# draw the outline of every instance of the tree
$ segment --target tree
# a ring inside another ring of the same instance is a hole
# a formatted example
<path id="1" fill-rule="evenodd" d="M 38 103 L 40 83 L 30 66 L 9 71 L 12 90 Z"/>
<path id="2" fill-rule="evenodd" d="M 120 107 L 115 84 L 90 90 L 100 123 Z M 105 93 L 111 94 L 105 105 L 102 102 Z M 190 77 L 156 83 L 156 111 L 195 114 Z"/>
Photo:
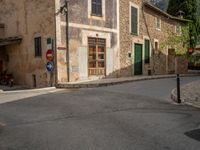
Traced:
<path id="1" fill-rule="evenodd" d="M 191 41 L 190 45 L 193 49 L 196 45 L 199 34 L 200 28 L 200 23 L 198 15 L 198 1 L 196 0 L 169 0 L 169 3 L 167 11 L 170 14 L 176 17 L 181 10 L 183 12 L 183 16 L 184 18 L 192 21 L 189 25 L 190 36 Z"/>
<path id="2" fill-rule="evenodd" d="M 167 9 L 168 4 L 169 0 L 150 0 L 150 2 L 160 9 L 164 11 L 168 10 Z"/>

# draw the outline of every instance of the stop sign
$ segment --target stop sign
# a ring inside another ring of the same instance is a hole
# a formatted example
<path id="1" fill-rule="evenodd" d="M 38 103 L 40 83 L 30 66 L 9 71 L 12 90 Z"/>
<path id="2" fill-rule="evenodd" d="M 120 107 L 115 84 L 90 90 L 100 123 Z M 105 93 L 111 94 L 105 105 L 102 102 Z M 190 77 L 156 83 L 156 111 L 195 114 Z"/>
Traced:
<path id="1" fill-rule="evenodd" d="M 53 50 L 48 50 L 46 53 L 46 59 L 49 61 L 53 61 L 54 56 L 53 52 L 54 54 Z"/>

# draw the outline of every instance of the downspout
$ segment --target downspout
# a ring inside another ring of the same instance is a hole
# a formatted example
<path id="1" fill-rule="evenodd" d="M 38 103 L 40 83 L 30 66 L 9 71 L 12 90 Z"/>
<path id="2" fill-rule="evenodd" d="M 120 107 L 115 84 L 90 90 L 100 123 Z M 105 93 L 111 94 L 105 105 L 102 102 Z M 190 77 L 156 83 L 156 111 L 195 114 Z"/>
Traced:
<path id="1" fill-rule="evenodd" d="M 65 10 L 66 20 L 66 53 L 67 67 L 67 82 L 70 82 L 70 69 L 69 66 L 70 68 L 69 54 L 69 22 L 68 11 L 69 13 L 68 6 L 68 2 L 70 1 L 66 0 L 65 0 L 66 12 Z"/>
<path id="2" fill-rule="evenodd" d="M 155 56 L 154 47 L 153 39 L 151 37 L 148 27 L 146 18 L 144 10 L 144 2 L 146 2 L 146 0 L 143 0 L 142 3 L 142 14 L 144 19 L 144 23 L 147 30 L 147 33 L 150 39 L 150 41 L 152 52 L 152 58 L 153 60 L 152 59 L 153 63 L 152 69 L 154 75 L 155 73 L 155 60 L 154 62 L 155 58 L 154 60 Z"/>
<path id="3" fill-rule="evenodd" d="M 56 19 L 57 15 L 56 12 L 57 14 L 56 5 L 56 0 L 54 0 L 54 13 L 55 11 L 54 19 L 55 25 L 54 23 L 55 35 L 55 42 L 54 40 L 55 45 L 54 43 L 55 48 L 53 49 L 55 49 L 54 54 L 55 55 L 54 62 L 55 66 L 54 73 L 54 81 L 55 83 L 53 84 L 57 85 L 58 83 L 58 75 L 57 60 L 57 31 L 56 33 L 57 27 L 57 23 Z"/>

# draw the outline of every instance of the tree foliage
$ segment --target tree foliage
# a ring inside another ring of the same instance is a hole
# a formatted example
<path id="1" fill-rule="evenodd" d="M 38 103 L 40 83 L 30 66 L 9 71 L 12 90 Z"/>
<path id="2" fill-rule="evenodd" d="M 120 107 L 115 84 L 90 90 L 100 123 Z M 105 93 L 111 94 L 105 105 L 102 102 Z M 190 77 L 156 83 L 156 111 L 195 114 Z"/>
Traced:
<path id="1" fill-rule="evenodd" d="M 167 10 L 169 0 L 150 0 L 150 2 L 162 10 L 165 11 Z"/>

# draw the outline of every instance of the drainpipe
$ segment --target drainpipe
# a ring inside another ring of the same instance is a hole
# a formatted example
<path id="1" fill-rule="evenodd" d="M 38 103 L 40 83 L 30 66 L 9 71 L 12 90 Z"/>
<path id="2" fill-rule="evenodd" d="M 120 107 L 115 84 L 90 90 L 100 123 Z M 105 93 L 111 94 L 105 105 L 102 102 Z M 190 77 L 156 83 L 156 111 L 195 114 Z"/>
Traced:
<path id="1" fill-rule="evenodd" d="M 144 3 L 146 2 L 150 2 L 147 0 L 142 0 L 142 14 L 144 19 L 144 23 L 147 30 L 147 33 L 150 39 L 151 48 L 152 52 L 152 58 L 150 59 L 154 59 L 152 61 L 153 65 L 152 63 L 153 67 L 152 65 L 153 76 L 155 73 L 155 59 L 154 44 L 153 39 L 151 37 L 149 30 L 148 25 L 145 14 L 144 9 Z"/>
<path id="2" fill-rule="evenodd" d="M 65 0 L 65 7 L 64 12 L 65 10 L 66 24 L 66 54 L 67 68 L 67 82 L 70 82 L 70 67 L 69 52 L 69 21 L 68 10 L 69 12 L 68 8 L 68 4 L 69 0 Z"/>

